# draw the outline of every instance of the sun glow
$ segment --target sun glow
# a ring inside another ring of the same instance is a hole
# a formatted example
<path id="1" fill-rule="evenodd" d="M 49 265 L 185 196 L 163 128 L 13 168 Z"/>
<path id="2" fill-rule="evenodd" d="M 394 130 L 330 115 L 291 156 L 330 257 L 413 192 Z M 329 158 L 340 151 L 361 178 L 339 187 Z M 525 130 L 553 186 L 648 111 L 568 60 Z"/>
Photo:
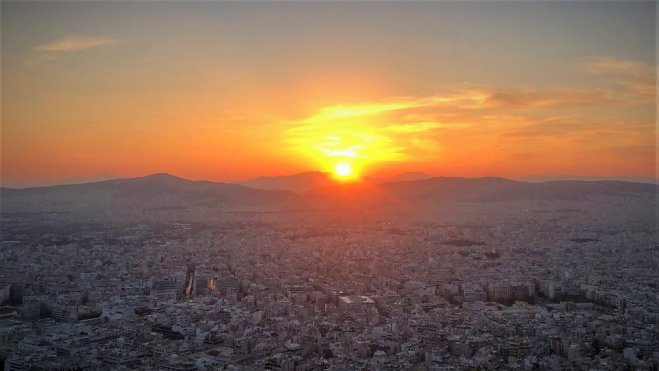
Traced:
<path id="1" fill-rule="evenodd" d="M 344 161 L 336 162 L 331 169 L 332 174 L 334 179 L 341 182 L 357 182 L 361 180 L 361 167 L 356 163 Z"/>
<path id="2" fill-rule="evenodd" d="M 286 132 L 286 139 L 289 145 L 299 153 L 310 159 L 316 168 L 332 173 L 334 178 L 341 181 L 357 181 L 377 164 L 400 162 L 413 159 L 415 154 L 419 151 L 419 139 L 429 131 L 436 129 L 440 125 L 427 118 L 420 119 L 403 113 L 407 110 L 421 107 L 427 104 L 425 100 L 404 99 L 400 98 L 386 100 L 382 102 L 369 102 L 360 104 L 328 106 L 307 117 L 286 122 L 290 127 Z"/>
<path id="3" fill-rule="evenodd" d="M 341 179 L 345 179 L 350 178 L 353 173 L 350 165 L 346 163 L 341 163 L 336 166 L 335 171 L 336 176 L 340 178 Z"/>

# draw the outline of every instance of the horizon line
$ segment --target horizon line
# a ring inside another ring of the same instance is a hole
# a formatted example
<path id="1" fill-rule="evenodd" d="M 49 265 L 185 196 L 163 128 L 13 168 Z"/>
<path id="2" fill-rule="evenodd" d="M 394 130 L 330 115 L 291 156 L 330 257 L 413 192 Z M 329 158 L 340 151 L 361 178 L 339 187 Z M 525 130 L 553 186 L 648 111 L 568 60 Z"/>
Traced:
<path id="1" fill-rule="evenodd" d="M 192 182 L 206 182 L 226 184 L 235 184 L 250 187 L 244 183 L 263 178 L 288 178 L 310 173 L 323 174 L 330 176 L 329 172 L 309 170 L 286 175 L 258 175 L 247 179 L 237 180 L 190 178 L 167 172 L 157 172 L 134 176 L 120 176 L 110 173 L 102 173 L 95 175 L 72 177 L 60 180 L 27 182 L 23 181 L 11 181 L 6 186 L 4 180 L 0 179 L 0 189 L 19 189 L 44 188 L 62 186 L 90 184 L 112 181 L 146 178 L 160 175 L 164 175 Z M 549 175 L 529 175 L 521 177 L 509 177 L 490 174 L 486 175 L 474 176 L 435 175 L 420 171 L 409 171 L 386 177 L 372 177 L 366 176 L 361 179 L 363 181 L 397 182 L 416 181 L 424 179 L 400 180 L 393 179 L 399 176 L 407 174 L 417 174 L 428 175 L 425 179 L 444 178 L 476 179 L 497 178 L 530 183 L 539 183 L 555 181 L 620 181 L 634 183 L 659 184 L 659 175 L 654 178 L 645 176 L 628 175 L 618 176 L 594 175 L 569 175 L 565 174 Z M 106 178 L 92 179 L 99 175 L 110 176 Z M 80 177 L 80 181 L 74 180 Z"/>

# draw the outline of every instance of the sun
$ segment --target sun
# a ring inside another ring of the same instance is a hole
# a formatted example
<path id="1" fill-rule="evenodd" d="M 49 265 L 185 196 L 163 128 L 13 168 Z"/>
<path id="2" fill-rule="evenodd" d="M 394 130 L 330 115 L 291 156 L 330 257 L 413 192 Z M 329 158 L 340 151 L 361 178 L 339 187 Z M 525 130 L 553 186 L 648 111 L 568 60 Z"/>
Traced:
<path id="1" fill-rule="evenodd" d="M 352 168 L 349 164 L 345 163 L 341 163 L 337 165 L 336 166 L 334 170 L 334 171 L 337 177 L 342 179 L 346 179 L 350 177 L 351 177 L 352 173 L 353 173 Z"/>

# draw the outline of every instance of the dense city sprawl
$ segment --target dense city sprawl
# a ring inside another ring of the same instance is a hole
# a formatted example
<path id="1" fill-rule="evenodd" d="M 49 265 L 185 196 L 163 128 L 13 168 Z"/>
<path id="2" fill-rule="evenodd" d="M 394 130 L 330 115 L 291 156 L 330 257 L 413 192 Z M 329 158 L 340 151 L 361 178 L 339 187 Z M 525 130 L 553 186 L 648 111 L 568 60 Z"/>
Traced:
<path id="1" fill-rule="evenodd" d="M 655 225 L 647 205 L 635 205 L 637 214 L 630 205 L 583 203 L 512 203 L 491 205 L 475 204 L 456 205 L 422 219 L 378 218 L 341 222 L 340 216 L 278 220 L 278 215 L 245 212 L 211 223 L 176 221 L 172 215 L 126 223 L 77 220 L 47 213 L 5 215 L 2 224 L 3 239 L 0 252 L 0 349 L 6 370 L 42 369 L 253 370 L 395 370 L 532 369 L 550 370 L 656 370 L 659 365 L 658 335 L 659 291 L 659 265 Z"/>

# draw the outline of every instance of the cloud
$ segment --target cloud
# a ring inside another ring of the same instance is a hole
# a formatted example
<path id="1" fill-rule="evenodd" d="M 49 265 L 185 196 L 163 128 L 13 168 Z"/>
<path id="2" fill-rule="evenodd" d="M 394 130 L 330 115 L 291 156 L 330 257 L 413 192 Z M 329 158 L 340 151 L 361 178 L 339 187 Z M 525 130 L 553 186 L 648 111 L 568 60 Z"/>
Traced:
<path id="1" fill-rule="evenodd" d="M 438 142 L 432 138 L 431 133 L 468 127 L 471 124 L 458 120 L 445 120 L 440 110 L 457 109 L 472 109 L 482 104 L 486 97 L 483 92 L 469 87 L 462 87 L 458 89 L 449 89 L 441 94 L 422 96 L 391 97 L 377 101 L 328 106 L 307 117 L 285 122 L 289 127 L 285 134 L 285 141 L 297 151 L 316 157 L 324 158 L 326 163 L 343 159 L 351 159 L 352 163 L 359 162 L 358 166 L 373 162 L 395 162 L 413 159 L 419 154 L 438 153 L 441 149 Z"/>
<path id="2" fill-rule="evenodd" d="M 52 53 L 71 52 L 80 51 L 106 45 L 114 44 L 118 41 L 110 38 L 100 37 L 89 37 L 73 35 L 52 41 L 48 43 L 36 46 L 33 49 L 38 52 L 47 52 Z"/>
<path id="3" fill-rule="evenodd" d="M 579 62 L 579 68 L 593 78 L 592 86 L 520 87 L 503 88 L 470 84 L 448 86 L 431 95 L 390 97 L 378 100 L 327 106 L 306 117 L 284 121 L 287 126 L 284 137 L 290 148 L 314 158 L 325 158 L 324 163 L 336 162 L 342 159 L 356 161 L 362 166 L 369 163 L 452 158 L 467 162 L 470 155 L 476 162 L 500 152 L 500 158 L 492 157 L 490 161 L 504 161 L 504 152 L 517 153 L 542 153 L 547 158 L 567 156 L 566 148 L 571 148 L 572 154 L 593 151 L 604 154 L 607 146 L 616 146 L 624 142 L 644 143 L 641 136 L 653 135 L 653 126 L 629 122 L 614 122 L 609 119 L 602 119 L 595 109 L 584 110 L 579 108 L 622 106 L 653 103 L 649 97 L 654 96 L 654 67 L 637 61 L 608 58 L 595 58 Z"/>
<path id="4" fill-rule="evenodd" d="M 503 89 L 491 87 L 474 85 L 456 85 L 445 89 L 441 92 L 433 95 L 413 97 L 392 97 L 376 102 L 368 102 L 350 105 L 336 105 L 323 108 L 315 114 L 297 122 L 309 124 L 339 120 L 351 120 L 361 118 L 384 115 L 394 115 L 398 112 L 435 112 L 439 109 L 445 110 L 484 110 L 507 109 L 528 109 L 605 104 L 627 103 L 629 99 L 621 96 L 616 92 L 605 89 L 565 87 L 541 89 L 525 88 L 515 88 Z"/>
<path id="5" fill-rule="evenodd" d="M 624 95 L 638 103 L 646 103 L 654 100 L 656 93 L 656 85 L 657 67 L 641 61 L 626 59 L 622 59 L 609 56 L 596 57 L 586 58 L 579 63 L 580 70 L 588 74 L 602 79 L 612 84 L 616 87 L 618 93 Z"/>
<path id="6" fill-rule="evenodd" d="M 361 104 L 329 106 L 306 118 L 286 122 L 289 127 L 285 134 L 287 143 L 296 150 L 316 158 L 329 167 L 335 161 L 342 159 L 350 159 L 353 166 L 359 166 L 369 162 L 385 162 L 402 161 L 408 158 L 408 150 L 412 144 L 412 139 L 438 127 L 436 122 L 407 121 L 400 117 L 410 110 L 426 105 L 425 99 L 407 97 L 405 98 L 391 98 L 378 102 L 366 102 Z"/>
<path id="7" fill-rule="evenodd" d="M 653 68 L 649 65 L 643 62 L 634 60 L 624 59 L 608 56 L 601 56 L 599 57 L 592 57 L 584 59 L 580 62 L 580 66 L 585 72 L 596 75 L 645 75 L 653 73 Z"/>
<path id="8" fill-rule="evenodd" d="M 493 91 L 489 93 L 484 103 L 483 107 L 500 108 L 527 108 L 550 107 L 602 104 L 616 102 L 616 98 L 606 90 L 595 89 L 557 88 L 544 90 L 524 89 L 510 90 L 506 91 L 502 90 Z"/>
<path id="9" fill-rule="evenodd" d="M 375 115 L 391 111 L 402 110 L 418 106 L 422 103 L 411 100 L 402 100 L 396 101 L 391 100 L 383 102 L 369 103 L 351 105 L 340 105 L 327 107 L 322 109 L 316 114 L 303 121 L 308 122 L 318 122 L 352 118 L 363 116 Z"/>
<path id="10" fill-rule="evenodd" d="M 34 67 L 51 61 L 58 60 L 63 55 L 108 45 L 115 44 L 119 41 L 114 39 L 105 37 L 89 37 L 72 35 L 33 47 L 24 59 L 23 64 L 26 67 Z"/>

